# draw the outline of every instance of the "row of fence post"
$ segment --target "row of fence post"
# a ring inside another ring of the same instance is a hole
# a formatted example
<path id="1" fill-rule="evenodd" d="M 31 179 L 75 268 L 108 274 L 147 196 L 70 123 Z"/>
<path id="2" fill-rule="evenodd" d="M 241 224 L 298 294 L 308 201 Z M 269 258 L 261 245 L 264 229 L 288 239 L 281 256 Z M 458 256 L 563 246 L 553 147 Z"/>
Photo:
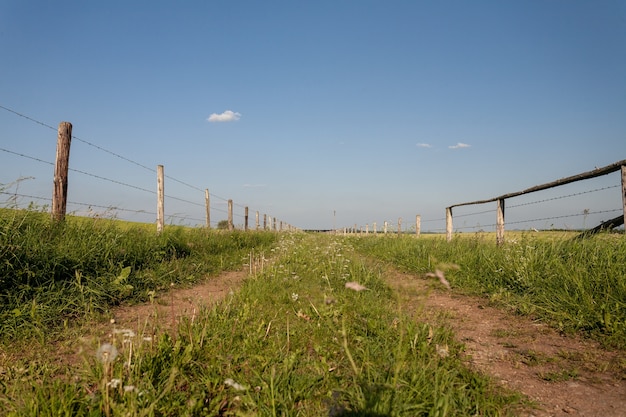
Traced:
<path id="1" fill-rule="evenodd" d="M 63 221 L 66 215 L 70 148 L 72 135 L 72 124 L 68 122 L 60 122 L 58 129 L 56 158 L 53 185 L 52 211 L 51 215 L 54 221 Z M 156 221 L 157 233 L 161 233 L 165 225 L 165 178 L 163 165 L 157 165 L 157 216 Z M 263 214 L 263 230 L 281 231 L 286 230 L 296 230 L 292 225 Z M 210 203 L 211 205 L 209 189 L 205 189 L 205 226 L 211 229 Z M 228 230 L 234 230 L 233 215 L 233 200 L 228 200 Z M 244 230 L 249 231 L 249 209 L 246 205 L 244 209 Z M 256 211 L 256 230 L 260 230 L 260 213 Z"/>

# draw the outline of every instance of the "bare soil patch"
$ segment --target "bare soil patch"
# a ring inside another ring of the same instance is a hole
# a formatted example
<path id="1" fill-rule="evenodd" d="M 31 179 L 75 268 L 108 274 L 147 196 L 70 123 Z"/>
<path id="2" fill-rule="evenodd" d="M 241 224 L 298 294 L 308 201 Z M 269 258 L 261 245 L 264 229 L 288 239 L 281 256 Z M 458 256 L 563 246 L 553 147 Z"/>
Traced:
<path id="1" fill-rule="evenodd" d="M 402 308 L 420 320 L 426 319 L 446 322 L 453 329 L 459 341 L 464 344 L 466 359 L 470 366 L 491 377 L 504 387 L 521 392 L 537 405 L 537 409 L 529 410 L 522 415 L 542 417 L 547 416 L 626 416 L 626 384 L 624 372 L 626 361 L 626 353 L 606 351 L 593 341 L 574 336 L 564 335 L 546 325 L 525 317 L 490 306 L 488 299 L 460 295 L 434 287 L 431 280 L 426 280 L 414 275 L 391 271 L 389 275 L 389 284 L 397 292 Z"/>
<path id="2" fill-rule="evenodd" d="M 125 306 L 117 308 L 112 311 L 112 316 L 116 326 L 138 330 L 144 328 L 158 328 L 168 331 L 176 329 L 182 317 L 193 319 L 203 307 L 208 307 L 226 298 L 228 294 L 238 289 L 247 275 L 245 271 L 229 271 L 214 277 L 209 277 L 205 281 L 190 288 L 176 289 L 172 288 L 167 292 L 159 295 L 150 303 L 131 306 Z"/>

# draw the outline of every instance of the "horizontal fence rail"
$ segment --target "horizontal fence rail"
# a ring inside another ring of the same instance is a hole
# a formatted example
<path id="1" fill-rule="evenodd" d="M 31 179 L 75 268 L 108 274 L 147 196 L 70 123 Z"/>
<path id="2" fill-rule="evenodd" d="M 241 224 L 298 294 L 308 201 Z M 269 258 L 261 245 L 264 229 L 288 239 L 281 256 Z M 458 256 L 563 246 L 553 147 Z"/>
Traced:
<path id="1" fill-rule="evenodd" d="M 621 171 L 621 187 L 622 213 L 617 217 L 603 223 L 592 230 L 600 230 L 608 228 L 613 228 L 624 224 L 624 220 L 626 215 L 626 160 L 622 160 L 601 168 L 596 169 L 547 183 L 531 187 L 522 191 L 514 192 L 488 199 L 455 204 L 451 205 L 446 208 L 446 237 L 449 242 L 452 238 L 453 232 L 453 218 L 452 209 L 456 207 L 471 205 L 476 205 L 496 202 L 496 243 L 499 245 L 504 242 L 505 218 L 505 201 L 508 199 L 580 181 L 594 178 L 606 175 L 617 171 Z"/>

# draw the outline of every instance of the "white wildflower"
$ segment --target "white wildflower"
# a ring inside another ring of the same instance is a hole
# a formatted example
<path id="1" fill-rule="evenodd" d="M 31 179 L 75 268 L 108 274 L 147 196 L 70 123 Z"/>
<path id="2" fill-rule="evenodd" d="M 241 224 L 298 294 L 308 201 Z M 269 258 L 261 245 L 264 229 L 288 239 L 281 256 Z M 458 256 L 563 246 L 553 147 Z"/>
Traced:
<path id="1" fill-rule="evenodd" d="M 244 391 L 248 389 L 244 386 L 236 382 L 232 379 L 231 378 L 227 378 L 224 382 L 224 384 L 238 391 Z"/>
<path id="2" fill-rule="evenodd" d="M 299 296 L 297 293 L 292 293 L 291 298 L 294 302 L 298 300 Z"/>
<path id="3" fill-rule="evenodd" d="M 116 378 L 113 378 L 106 384 L 110 387 L 114 389 L 115 389 L 121 384 L 121 380 Z"/>

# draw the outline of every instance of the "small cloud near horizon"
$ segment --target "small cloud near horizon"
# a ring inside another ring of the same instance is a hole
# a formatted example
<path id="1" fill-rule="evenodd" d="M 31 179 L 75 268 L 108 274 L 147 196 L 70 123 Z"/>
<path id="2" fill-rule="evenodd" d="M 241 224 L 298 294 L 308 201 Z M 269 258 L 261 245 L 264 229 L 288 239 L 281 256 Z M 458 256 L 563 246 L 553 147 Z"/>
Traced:
<path id="1" fill-rule="evenodd" d="M 426 148 L 432 148 L 432 145 L 427 143 L 417 143 L 416 145 L 417 147 Z"/>
<path id="2" fill-rule="evenodd" d="M 467 148 L 471 147 L 471 145 L 459 142 L 455 145 L 448 146 L 449 149 L 454 149 Z"/>
<path id="3" fill-rule="evenodd" d="M 239 120 L 241 116 L 241 114 L 237 112 L 234 112 L 230 110 L 227 110 L 220 114 L 214 113 L 210 115 L 207 119 L 210 122 L 230 122 Z"/>

